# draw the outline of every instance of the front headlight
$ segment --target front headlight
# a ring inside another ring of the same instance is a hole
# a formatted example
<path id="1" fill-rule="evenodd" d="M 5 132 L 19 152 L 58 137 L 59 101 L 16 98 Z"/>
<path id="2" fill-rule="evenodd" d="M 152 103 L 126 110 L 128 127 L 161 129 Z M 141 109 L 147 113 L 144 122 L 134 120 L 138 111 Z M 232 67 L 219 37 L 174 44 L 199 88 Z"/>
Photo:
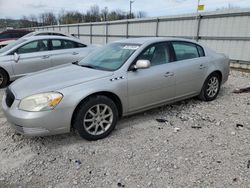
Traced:
<path id="1" fill-rule="evenodd" d="M 50 92 L 46 93 L 36 94 L 25 98 L 20 101 L 19 108 L 20 110 L 36 112 L 41 111 L 51 110 L 55 108 L 58 103 L 59 105 L 59 103 L 63 97 L 64 96 L 60 93 L 56 92 Z"/>

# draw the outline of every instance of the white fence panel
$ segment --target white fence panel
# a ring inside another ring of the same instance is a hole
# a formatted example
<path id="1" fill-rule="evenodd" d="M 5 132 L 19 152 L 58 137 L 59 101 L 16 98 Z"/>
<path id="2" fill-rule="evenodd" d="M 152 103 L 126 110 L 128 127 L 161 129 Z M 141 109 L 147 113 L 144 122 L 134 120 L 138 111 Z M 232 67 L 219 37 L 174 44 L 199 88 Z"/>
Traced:
<path id="1" fill-rule="evenodd" d="M 227 54 L 232 59 L 250 62 L 250 55 L 249 51 L 250 47 L 250 9 L 241 9 L 232 11 L 205 13 L 197 17 L 197 14 L 175 16 L 147 19 L 140 19 L 93 23 L 65 25 L 57 26 L 37 27 L 32 29 L 39 30 L 49 30 L 60 31 L 67 34 L 74 34 L 80 37 L 84 42 L 101 44 L 130 37 L 157 36 L 167 36 L 192 38 L 206 44 L 216 51 Z"/>
<path id="2" fill-rule="evenodd" d="M 137 22 L 135 23 L 129 23 L 128 30 L 128 34 L 131 36 L 155 36 L 156 30 L 156 22 L 137 23 Z"/>
<path id="3" fill-rule="evenodd" d="M 108 25 L 108 34 L 111 35 L 119 35 L 123 36 L 127 34 L 126 33 L 127 25 L 123 23 L 124 24 L 112 24 Z"/>

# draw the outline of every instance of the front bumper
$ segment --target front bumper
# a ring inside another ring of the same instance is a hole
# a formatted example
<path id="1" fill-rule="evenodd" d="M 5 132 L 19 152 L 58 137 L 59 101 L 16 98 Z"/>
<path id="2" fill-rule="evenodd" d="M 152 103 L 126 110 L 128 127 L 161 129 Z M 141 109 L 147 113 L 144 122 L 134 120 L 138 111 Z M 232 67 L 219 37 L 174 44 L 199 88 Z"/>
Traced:
<path id="1" fill-rule="evenodd" d="M 12 127 L 18 132 L 24 135 L 31 136 L 44 136 L 49 135 L 60 134 L 70 132 L 71 122 L 71 115 L 67 110 L 67 108 L 61 108 L 63 109 L 58 108 L 49 111 L 35 112 L 30 112 L 19 110 L 18 107 L 20 100 L 15 99 L 11 107 L 8 107 L 6 103 L 6 97 L 4 94 L 2 101 L 2 105 L 3 111 L 6 117 L 8 122 L 10 122 Z"/>

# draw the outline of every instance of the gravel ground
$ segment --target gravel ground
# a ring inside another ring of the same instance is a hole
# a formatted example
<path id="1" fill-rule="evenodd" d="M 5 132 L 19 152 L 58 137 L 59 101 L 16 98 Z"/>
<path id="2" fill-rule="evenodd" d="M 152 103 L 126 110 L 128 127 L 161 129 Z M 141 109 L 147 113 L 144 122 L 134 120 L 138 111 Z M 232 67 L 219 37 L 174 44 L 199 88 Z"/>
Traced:
<path id="1" fill-rule="evenodd" d="M 108 138 L 93 142 L 89 142 L 81 139 L 78 134 L 73 132 L 68 134 L 46 137 L 25 137 L 14 132 L 0 110 L 0 187 L 45 187 L 49 188 L 76 187 L 127 187 L 131 188 L 136 187 L 244 187 L 250 187 L 250 169 L 247 165 L 250 158 L 250 93 L 235 94 L 231 92 L 236 88 L 250 86 L 250 74 L 232 71 L 229 80 L 222 88 L 217 100 L 210 102 L 202 102 L 196 99 L 191 99 L 169 105 L 132 116 L 124 118 L 119 122 L 117 128 Z M 169 121 L 165 123 L 157 122 L 155 118 L 165 118 Z M 239 128 L 235 125 L 240 124 L 244 126 Z M 3 94 L 3 89 L 0 93 Z"/>

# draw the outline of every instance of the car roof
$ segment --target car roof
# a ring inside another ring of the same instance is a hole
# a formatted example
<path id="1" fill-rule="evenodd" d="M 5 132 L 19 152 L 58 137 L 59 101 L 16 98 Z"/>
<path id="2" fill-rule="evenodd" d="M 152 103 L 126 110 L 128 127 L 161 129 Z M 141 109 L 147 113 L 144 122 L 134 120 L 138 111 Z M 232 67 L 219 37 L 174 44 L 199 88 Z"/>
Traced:
<path id="1" fill-rule="evenodd" d="M 188 42 L 197 43 L 196 41 L 188 39 L 183 38 L 171 37 L 142 37 L 138 38 L 134 38 L 124 39 L 116 42 L 123 43 L 139 44 L 143 45 L 141 44 L 148 43 L 160 42 L 169 41 L 184 41 Z"/>
<path id="2" fill-rule="evenodd" d="M 83 43 L 79 40 L 74 38 L 72 38 L 65 36 L 48 35 L 47 35 L 43 35 L 39 36 L 36 36 L 24 37 L 25 40 L 29 40 L 29 41 L 33 40 L 37 40 L 41 39 L 39 40 L 46 39 L 60 39 L 71 40 L 76 42 Z"/>
<path id="3" fill-rule="evenodd" d="M 41 33 L 51 33 L 62 34 L 66 36 L 67 35 L 63 33 L 58 31 L 33 31 L 32 33 L 36 34 Z"/>

